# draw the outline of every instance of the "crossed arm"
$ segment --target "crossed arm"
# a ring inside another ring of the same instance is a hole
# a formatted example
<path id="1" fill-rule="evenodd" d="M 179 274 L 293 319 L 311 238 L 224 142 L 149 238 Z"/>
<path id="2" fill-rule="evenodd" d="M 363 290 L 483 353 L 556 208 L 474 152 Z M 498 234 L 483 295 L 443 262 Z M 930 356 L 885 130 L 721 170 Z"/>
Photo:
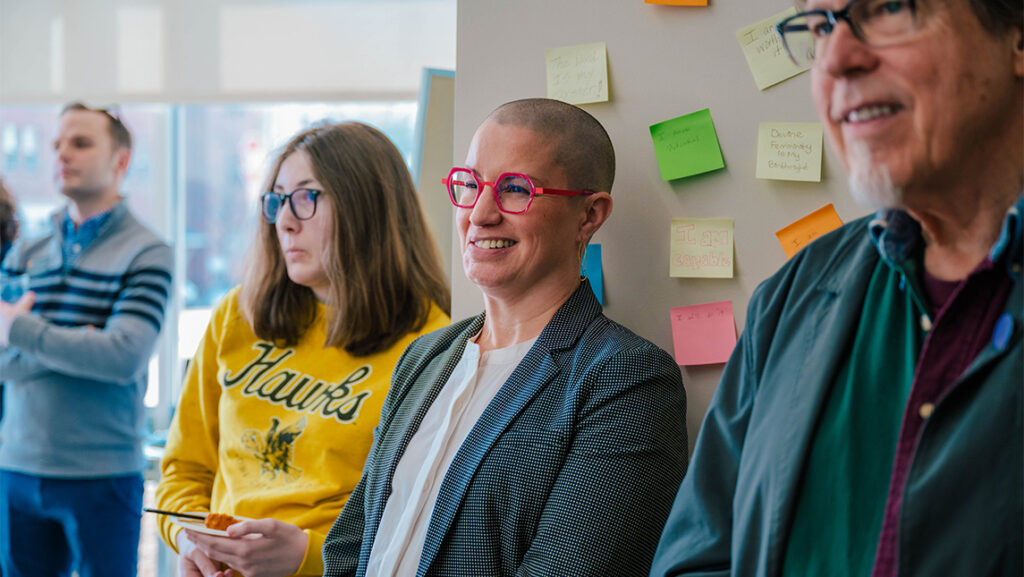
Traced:
<path id="1" fill-rule="evenodd" d="M 126 274 L 126 282 L 113 306 L 113 313 L 103 328 L 58 326 L 40 316 L 28 312 L 32 305 L 33 295 L 27 295 L 16 304 L 0 303 L 0 371 L 8 381 L 16 382 L 37 371 L 50 371 L 81 379 L 131 385 L 147 365 L 158 337 L 170 293 L 172 254 L 167 246 L 155 246 L 137 255 Z"/>

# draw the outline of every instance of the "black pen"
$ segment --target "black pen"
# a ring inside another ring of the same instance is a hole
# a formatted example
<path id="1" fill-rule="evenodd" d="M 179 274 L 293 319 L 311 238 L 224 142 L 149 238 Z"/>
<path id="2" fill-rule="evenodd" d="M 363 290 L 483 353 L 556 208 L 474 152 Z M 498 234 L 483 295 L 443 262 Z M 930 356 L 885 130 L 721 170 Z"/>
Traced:
<path id="1" fill-rule="evenodd" d="M 142 511 L 147 512 L 192 519 L 201 520 L 205 520 L 204 516 L 196 514 L 183 513 L 167 511 L 150 508 L 144 508 Z"/>

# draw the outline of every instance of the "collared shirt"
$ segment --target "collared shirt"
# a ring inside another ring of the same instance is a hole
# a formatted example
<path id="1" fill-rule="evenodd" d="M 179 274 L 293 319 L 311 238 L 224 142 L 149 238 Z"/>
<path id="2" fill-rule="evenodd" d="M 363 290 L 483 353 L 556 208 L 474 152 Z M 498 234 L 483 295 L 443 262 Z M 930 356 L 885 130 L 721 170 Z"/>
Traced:
<path id="1" fill-rule="evenodd" d="M 904 410 L 872 577 L 893 577 L 898 574 L 901 504 L 907 480 L 917 449 L 918 442 L 928 419 L 955 387 L 959 378 L 970 366 L 979 353 L 991 343 L 996 348 L 1005 349 L 1013 322 L 1012 315 L 1002 312 L 1015 283 L 1020 281 L 1021 264 L 1019 247 L 1022 241 L 1022 213 L 1024 209 L 1024 195 L 1007 212 L 999 236 L 986 259 L 965 279 L 958 283 L 945 303 L 933 303 L 933 314 L 922 314 L 920 322 L 927 334 L 917 361 L 913 385 Z M 890 211 L 871 224 L 872 235 L 883 259 L 899 268 L 912 256 L 920 241 L 920 227 L 904 213 Z"/>
<path id="2" fill-rule="evenodd" d="M 784 575 L 868 575 L 871 571 L 888 577 L 896 574 L 899 504 L 923 423 L 988 342 L 1012 288 L 1013 266 L 1006 253 L 1013 237 L 1019 238 L 1019 207 L 1013 207 L 1007 214 L 1000 237 L 989 257 L 963 281 L 947 283 L 929 276 L 922 265 L 923 244 L 918 223 L 900 210 L 878 213 L 870 225 L 872 238 L 881 257 L 869 283 L 852 347 L 838 373 L 812 442 L 790 531 L 783 568 Z"/>
<path id="3" fill-rule="evenodd" d="M 71 218 L 69 213 L 65 214 L 61 224 L 62 234 L 62 249 L 65 266 L 73 262 L 97 237 L 100 231 L 109 219 L 112 210 L 108 210 L 92 217 L 77 226 Z"/>
<path id="4" fill-rule="evenodd" d="M 411 577 L 416 575 L 432 513 L 445 475 L 462 444 L 490 402 L 535 342 L 535 338 L 512 346 L 481 353 L 479 346 L 470 340 L 451 376 L 428 411 L 397 465 L 392 482 L 392 492 L 384 509 L 368 562 L 366 577 Z"/>

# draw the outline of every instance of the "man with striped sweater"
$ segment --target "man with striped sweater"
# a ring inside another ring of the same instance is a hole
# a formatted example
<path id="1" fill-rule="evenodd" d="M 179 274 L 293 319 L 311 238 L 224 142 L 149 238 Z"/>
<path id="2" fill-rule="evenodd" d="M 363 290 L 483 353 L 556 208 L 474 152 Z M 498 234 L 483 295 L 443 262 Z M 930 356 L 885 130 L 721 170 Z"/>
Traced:
<path id="1" fill-rule="evenodd" d="M 71 575 L 134 576 L 136 571 L 144 461 L 141 450 L 147 365 L 157 341 L 170 292 L 173 260 L 170 248 L 131 214 L 119 190 L 131 158 L 131 136 L 116 115 L 75 103 L 64 108 L 55 142 L 57 182 L 70 203 L 54 215 L 53 232 L 39 239 L 20 239 L 0 267 L 0 276 L 28 275 L 30 292 L 15 303 L 0 303 L 0 380 L 7 381 L 5 417 L 0 430 L 0 565 L 6 577 Z"/>

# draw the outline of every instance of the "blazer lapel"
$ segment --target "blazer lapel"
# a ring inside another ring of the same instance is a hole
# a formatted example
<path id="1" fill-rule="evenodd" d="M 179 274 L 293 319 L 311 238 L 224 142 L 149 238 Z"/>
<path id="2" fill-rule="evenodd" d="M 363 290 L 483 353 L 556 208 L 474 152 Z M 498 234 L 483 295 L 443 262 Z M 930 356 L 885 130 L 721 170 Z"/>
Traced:
<path id="1" fill-rule="evenodd" d="M 560 368 L 552 356 L 552 352 L 573 346 L 601 309 L 586 281 L 558 311 L 542 332 L 537 341 L 513 372 L 487 407 L 459 449 L 444 478 L 431 518 L 417 572 L 418 577 L 424 576 L 433 562 L 463 500 L 474 474 L 493 444 L 534 397 L 559 374 Z"/>
<path id="2" fill-rule="evenodd" d="M 385 470 L 387 475 L 377 475 L 370 480 L 367 494 L 372 496 L 368 501 L 370 507 L 366 514 L 364 535 L 375 539 L 383 511 L 391 492 L 392 481 L 399 461 L 430 407 L 445 385 L 462 357 L 467 340 L 479 331 L 484 319 L 482 315 L 475 319 L 450 343 L 432 343 L 435 350 L 427 351 L 422 362 L 405 376 L 403 383 L 394 383 L 393 386 L 405 386 L 390 404 L 392 410 L 382 421 L 379 436 L 381 444 L 381 462 L 375 470 Z M 416 387 L 416 383 L 429 383 L 429 386 Z M 368 555 L 370 548 L 365 546 L 361 549 Z M 441 357 L 437 363 L 431 363 L 437 356 Z"/>

